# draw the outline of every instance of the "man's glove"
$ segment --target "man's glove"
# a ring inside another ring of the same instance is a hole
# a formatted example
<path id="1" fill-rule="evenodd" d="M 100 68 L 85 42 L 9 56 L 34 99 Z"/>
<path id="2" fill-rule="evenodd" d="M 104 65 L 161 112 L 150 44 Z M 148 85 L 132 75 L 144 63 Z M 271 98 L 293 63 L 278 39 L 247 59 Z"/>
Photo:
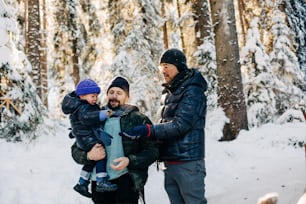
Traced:
<path id="1" fill-rule="evenodd" d="M 120 136 L 124 136 L 134 140 L 135 139 L 139 139 L 141 137 L 146 137 L 150 138 L 151 134 L 151 126 L 147 124 L 145 125 L 140 125 L 135 127 L 130 130 L 121 132 L 119 134 Z"/>
<path id="2" fill-rule="evenodd" d="M 111 143 L 111 141 L 113 137 L 107 133 L 101 128 L 96 129 L 94 131 L 95 135 L 105 146 L 109 146 Z"/>

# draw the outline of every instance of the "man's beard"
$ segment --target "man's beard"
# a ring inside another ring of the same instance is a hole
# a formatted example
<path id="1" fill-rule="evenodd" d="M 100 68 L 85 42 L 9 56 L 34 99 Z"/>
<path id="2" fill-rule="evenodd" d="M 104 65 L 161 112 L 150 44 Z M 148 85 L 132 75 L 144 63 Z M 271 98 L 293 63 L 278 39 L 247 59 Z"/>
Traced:
<path id="1" fill-rule="evenodd" d="M 119 109 L 121 105 L 120 103 L 121 102 L 115 99 L 112 99 L 108 101 L 108 106 L 110 109 L 115 110 Z M 116 102 L 116 105 L 112 105 L 111 102 Z"/>

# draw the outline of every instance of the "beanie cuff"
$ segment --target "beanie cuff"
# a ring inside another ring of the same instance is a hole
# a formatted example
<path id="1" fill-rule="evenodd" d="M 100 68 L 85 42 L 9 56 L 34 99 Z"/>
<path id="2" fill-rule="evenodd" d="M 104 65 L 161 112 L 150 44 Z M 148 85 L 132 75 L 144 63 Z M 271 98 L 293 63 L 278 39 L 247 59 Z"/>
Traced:
<path id="1" fill-rule="evenodd" d="M 84 88 L 78 88 L 76 91 L 76 93 L 78 96 L 83 95 L 92 94 L 96 93 L 99 94 L 100 92 L 100 88 L 98 87 L 88 87 Z"/>

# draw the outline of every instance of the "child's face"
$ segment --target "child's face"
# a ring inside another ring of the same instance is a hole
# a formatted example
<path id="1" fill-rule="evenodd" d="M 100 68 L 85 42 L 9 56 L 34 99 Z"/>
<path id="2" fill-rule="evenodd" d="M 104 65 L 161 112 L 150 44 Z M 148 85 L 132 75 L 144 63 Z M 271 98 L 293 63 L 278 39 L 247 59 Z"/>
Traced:
<path id="1" fill-rule="evenodd" d="M 98 94 L 96 93 L 91 93 L 93 94 L 80 95 L 80 99 L 85 100 L 91 105 L 93 105 L 97 103 Z"/>

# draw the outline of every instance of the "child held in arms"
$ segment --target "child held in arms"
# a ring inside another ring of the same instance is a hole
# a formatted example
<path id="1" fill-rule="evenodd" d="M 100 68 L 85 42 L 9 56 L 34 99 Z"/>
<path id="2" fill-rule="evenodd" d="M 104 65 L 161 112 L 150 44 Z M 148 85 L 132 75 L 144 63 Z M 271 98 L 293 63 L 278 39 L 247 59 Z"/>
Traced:
<path id="1" fill-rule="evenodd" d="M 101 127 L 105 121 L 111 114 L 111 110 L 101 110 L 97 102 L 98 96 L 101 91 L 96 82 L 90 79 L 85 79 L 78 83 L 76 90 L 66 95 L 63 100 L 62 105 L 62 111 L 66 114 L 71 114 L 69 116 L 72 129 L 70 136 L 75 137 L 77 142 L 78 147 L 87 152 L 92 149 L 93 145 L 100 144 L 106 146 L 110 145 L 112 137 L 104 131 Z M 97 185 L 96 189 L 98 192 L 113 191 L 117 190 L 117 185 L 110 182 L 106 171 L 106 158 L 105 158 L 96 162 L 92 161 L 84 165 L 81 171 L 78 183 L 74 186 L 74 190 L 87 197 L 91 197 L 91 193 L 88 191 L 88 187 L 92 171 L 96 166 L 96 177 Z"/>

